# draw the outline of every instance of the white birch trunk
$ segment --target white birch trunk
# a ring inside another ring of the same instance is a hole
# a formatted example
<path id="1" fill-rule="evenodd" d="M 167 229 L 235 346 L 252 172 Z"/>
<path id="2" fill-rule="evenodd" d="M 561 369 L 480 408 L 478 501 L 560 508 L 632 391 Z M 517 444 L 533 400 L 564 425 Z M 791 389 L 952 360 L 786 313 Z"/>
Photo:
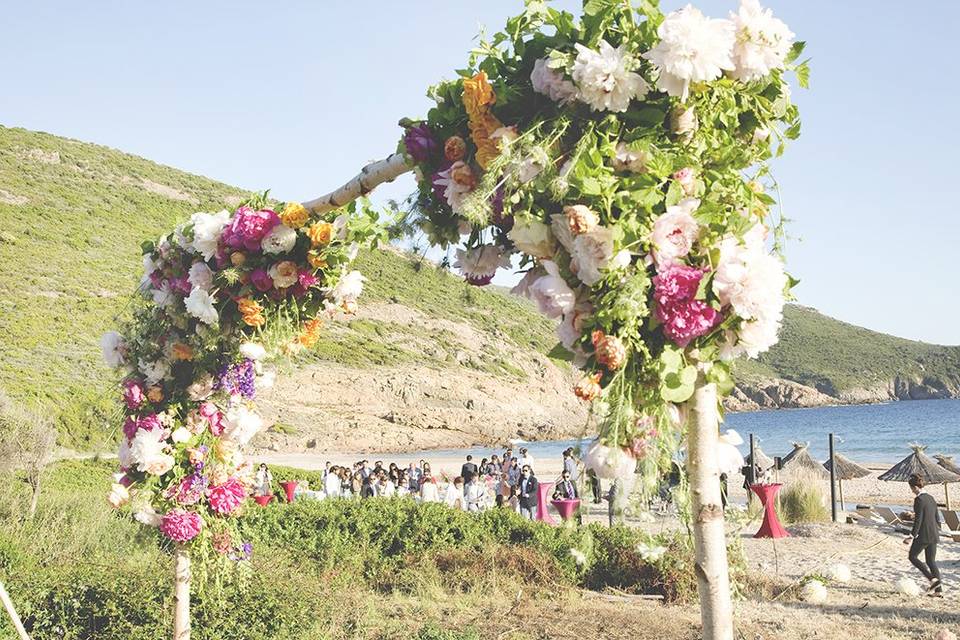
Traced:
<path id="1" fill-rule="evenodd" d="M 692 504 L 692 513 L 695 548 L 695 570 L 697 577 L 704 640 L 733 640 L 733 621 L 720 482 L 717 458 L 718 430 L 717 392 L 714 383 L 705 383 L 701 375 L 693 400 L 693 414 L 688 426 L 688 470 Z"/>
<path id="2" fill-rule="evenodd" d="M 400 175 L 414 169 L 403 154 L 395 153 L 385 159 L 369 164 L 361 169 L 360 173 L 341 187 L 327 194 L 303 203 L 304 207 L 313 213 L 323 213 L 340 207 L 363 195 L 367 194 L 380 184 L 391 181 Z"/>
<path id="3" fill-rule="evenodd" d="M 19 616 L 16 611 L 12 601 L 9 596 L 2 582 L 0 582 L 0 599 L 18 635 L 21 640 L 30 640 L 29 636 L 26 631 Z"/>
<path id="4" fill-rule="evenodd" d="M 188 550 L 178 546 L 175 552 L 174 560 L 175 564 L 175 595 L 174 640 L 189 640 L 191 634 L 190 611 L 191 562 Z"/>

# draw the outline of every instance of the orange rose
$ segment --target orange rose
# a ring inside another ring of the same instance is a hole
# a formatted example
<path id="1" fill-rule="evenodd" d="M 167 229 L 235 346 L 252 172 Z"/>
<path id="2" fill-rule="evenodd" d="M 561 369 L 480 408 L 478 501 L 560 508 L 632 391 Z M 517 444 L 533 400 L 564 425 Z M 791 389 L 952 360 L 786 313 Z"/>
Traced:
<path id="1" fill-rule="evenodd" d="M 194 350 L 188 345 L 184 343 L 178 342 L 172 346 L 172 355 L 174 359 L 186 361 L 193 359 L 194 355 Z"/>
<path id="2" fill-rule="evenodd" d="M 468 124 L 471 134 L 471 138 L 477 148 L 476 160 L 480 167 L 484 169 L 500 154 L 500 147 L 499 140 L 491 137 L 493 133 L 504 126 L 490 111 L 490 106 L 496 103 L 496 96 L 488 80 L 485 72 L 480 72 L 472 78 L 463 80 L 464 89 L 462 99 L 468 115 Z"/>
<path id="3" fill-rule="evenodd" d="M 601 373 L 595 371 L 595 373 L 585 377 L 578 382 L 574 389 L 575 395 L 585 401 L 591 401 L 600 395 L 601 389 L 599 382 L 601 378 Z"/>
<path id="4" fill-rule="evenodd" d="M 464 140 L 459 136 L 452 136 L 446 140 L 444 147 L 444 154 L 446 159 L 452 162 L 455 162 L 463 159 L 466 151 L 466 146 Z"/>
<path id="5" fill-rule="evenodd" d="M 146 395 L 150 402 L 156 404 L 162 401 L 164 396 L 162 388 L 159 386 L 152 386 L 148 388 Z"/>
<path id="6" fill-rule="evenodd" d="M 257 327 L 264 325 L 266 321 L 262 314 L 263 308 L 255 301 L 248 298 L 241 298 L 237 300 L 238 309 L 242 316 L 244 321 L 248 326 Z"/>
<path id="7" fill-rule="evenodd" d="M 286 226 L 293 229 L 297 229 L 305 225 L 309 217 L 309 213 L 305 207 L 298 203 L 288 203 L 280 215 L 281 222 Z"/>
<path id="8" fill-rule="evenodd" d="M 304 347 L 309 349 L 315 345 L 319 338 L 320 330 L 322 326 L 322 321 L 318 318 L 317 318 L 305 323 L 302 331 L 298 337 L 297 342 Z"/>
<path id="9" fill-rule="evenodd" d="M 321 269 L 326 267 L 327 263 L 322 253 L 318 250 L 308 250 L 307 259 L 310 265 L 315 269 Z"/>
<path id="10" fill-rule="evenodd" d="M 328 222 L 319 222 L 310 226 L 307 231 L 307 234 L 311 241 L 314 247 L 327 244 L 331 241 L 333 234 L 333 225 Z"/>

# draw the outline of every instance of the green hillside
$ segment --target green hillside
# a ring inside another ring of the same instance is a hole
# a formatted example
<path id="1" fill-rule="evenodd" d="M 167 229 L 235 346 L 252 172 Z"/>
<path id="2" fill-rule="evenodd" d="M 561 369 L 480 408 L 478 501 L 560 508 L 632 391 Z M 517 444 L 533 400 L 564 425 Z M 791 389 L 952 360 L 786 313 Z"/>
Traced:
<path id="1" fill-rule="evenodd" d="M 238 189 L 100 146 L 29 131 L 0 127 L 0 376 L 0 385 L 16 398 L 40 400 L 58 417 L 63 444 L 81 448 L 91 447 L 106 432 L 116 408 L 110 371 L 100 361 L 98 339 L 124 310 L 140 275 L 139 243 L 166 231 L 195 210 L 220 210 L 244 194 Z M 745 363 L 740 367 L 745 377 L 774 376 L 815 385 L 827 392 L 863 386 L 901 374 L 959 376 L 960 351 L 898 339 L 835 321 L 806 308 L 789 308 L 782 344 L 758 363 Z M 458 277 L 395 252 L 361 255 L 359 267 L 370 279 L 363 302 L 393 301 L 431 317 L 468 323 L 476 332 L 544 353 L 554 345 L 551 323 L 537 314 L 530 304 L 494 289 L 483 290 L 468 286 Z M 421 350 L 405 348 L 395 337 L 407 330 L 403 324 L 358 319 L 327 334 L 312 357 L 354 366 L 391 364 L 425 357 Z M 479 362 L 459 363 L 439 349 L 436 366 L 481 368 L 497 375 L 520 377 L 526 375 L 490 351 Z M 441 345 L 446 338 L 440 331 L 429 338 Z M 389 342 L 378 339 L 388 332 L 393 337 Z"/>

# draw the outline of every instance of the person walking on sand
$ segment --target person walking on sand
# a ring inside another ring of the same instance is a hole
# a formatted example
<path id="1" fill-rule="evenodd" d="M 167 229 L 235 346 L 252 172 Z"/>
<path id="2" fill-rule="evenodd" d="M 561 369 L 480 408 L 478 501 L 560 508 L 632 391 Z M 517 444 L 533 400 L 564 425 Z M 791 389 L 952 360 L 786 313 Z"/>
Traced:
<path id="1" fill-rule="evenodd" d="M 523 466 L 521 474 L 521 478 L 517 486 L 518 486 L 520 512 L 522 516 L 530 520 L 534 520 L 539 501 L 538 491 L 539 485 L 538 481 L 529 466 Z"/>
<path id="2" fill-rule="evenodd" d="M 921 476 L 914 474 L 908 479 L 908 485 L 915 496 L 914 505 L 914 519 L 911 535 L 904 539 L 904 544 L 910 545 L 908 556 L 910 562 L 926 577 L 930 584 L 926 595 L 934 597 L 943 597 L 940 571 L 936 563 L 937 544 L 939 539 L 940 525 L 938 509 L 935 499 L 928 493 L 924 489 L 925 482 Z M 922 551 L 925 562 L 920 560 L 919 556 Z"/>

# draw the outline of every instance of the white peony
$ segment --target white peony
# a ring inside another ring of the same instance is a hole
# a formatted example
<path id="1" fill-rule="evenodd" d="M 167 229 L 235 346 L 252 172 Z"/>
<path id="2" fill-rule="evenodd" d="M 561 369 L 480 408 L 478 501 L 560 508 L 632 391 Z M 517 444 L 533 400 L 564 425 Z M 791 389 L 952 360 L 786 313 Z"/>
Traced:
<path id="1" fill-rule="evenodd" d="M 134 519 L 143 524 L 148 526 L 159 527 L 162 522 L 162 516 L 156 512 L 152 505 L 145 504 L 133 514 Z"/>
<path id="2" fill-rule="evenodd" d="M 243 404 L 238 404 L 229 408 L 224 417 L 226 425 L 222 436 L 242 446 L 247 444 L 253 436 L 263 428 L 263 418 Z"/>
<path id="3" fill-rule="evenodd" d="M 535 301 L 541 313 L 551 318 L 558 318 L 573 311 L 576 301 L 576 296 L 565 280 L 561 277 L 558 266 L 551 260 L 541 262 L 546 274 L 537 279 L 529 288 L 530 298 Z"/>
<path id="4" fill-rule="evenodd" d="M 844 564 L 838 563 L 830 566 L 828 573 L 831 580 L 840 583 L 845 583 L 850 581 L 852 577 L 850 567 Z"/>
<path id="5" fill-rule="evenodd" d="M 258 361 L 264 359 L 266 356 L 266 349 L 261 344 L 252 342 L 245 342 L 240 345 L 239 350 L 240 354 L 246 358 L 251 360 Z"/>
<path id="6" fill-rule="evenodd" d="M 828 592 L 824 583 L 818 580 L 809 580 L 803 587 L 801 591 L 801 597 L 804 601 L 816 604 L 822 604 L 826 602 L 828 597 Z"/>
<path id="7" fill-rule="evenodd" d="M 599 52 L 590 49 L 580 44 L 575 45 L 578 52 L 571 74 L 579 90 L 579 99 L 587 104 L 595 111 L 625 112 L 631 100 L 645 96 L 650 87 L 641 75 L 630 70 L 634 61 L 629 56 L 622 45 L 615 49 L 606 40 L 601 40 Z"/>
<path id="8" fill-rule="evenodd" d="M 365 278 L 359 271 L 354 270 L 341 275 L 337 285 L 330 291 L 330 297 L 338 306 L 344 302 L 354 302 L 358 299 L 362 292 Z"/>
<path id="9" fill-rule="evenodd" d="M 141 288 L 149 283 L 150 283 L 150 276 L 160 268 L 158 264 L 153 259 L 152 253 L 147 253 L 142 256 L 143 274 L 140 282 Z"/>
<path id="10" fill-rule="evenodd" d="M 643 56 L 655 64 L 659 71 L 657 87 L 670 95 L 686 100 L 691 82 L 704 82 L 719 78 L 724 70 L 733 70 L 735 66 L 732 57 L 735 36 L 733 23 L 727 20 L 708 18 L 690 4 L 668 15 L 658 28 L 659 43 Z"/>
<path id="11" fill-rule="evenodd" d="M 117 509 L 129 502 L 130 496 L 129 492 L 126 486 L 118 483 L 113 483 L 107 497 L 107 502 L 112 508 Z"/>
<path id="12" fill-rule="evenodd" d="M 188 281 L 194 289 L 201 289 L 205 291 L 211 291 L 213 284 L 213 272 L 205 262 L 195 262 L 190 267 L 188 275 Z"/>
<path id="13" fill-rule="evenodd" d="M 517 218 L 513 227 L 506 235 L 514 244 L 518 250 L 534 257 L 544 259 L 551 258 L 555 250 L 555 244 L 549 226 L 537 220 L 529 218 Z"/>
<path id="14" fill-rule="evenodd" d="M 457 249 L 455 262 L 453 266 L 459 269 L 469 283 L 480 286 L 488 284 L 493 278 L 498 268 L 507 268 L 511 267 L 510 254 L 504 251 L 503 247 L 496 245 L 481 245 L 481 246 L 469 249 Z"/>
<path id="15" fill-rule="evenodd" d="M 616 152 L 612 163 L 615 170 L 620 171 L 628 171 L 632 173 L 645 173 L 647 170 L 647 164 L 651 158 L 651 154 L 643 150 L 632 150 L 627 143 L 622 141 L 617 143 Z"/>
<path id="16" fill-rule="evenodd" d="M 100 344 L 103 358 L 107 365 L 113 368 L 120 368 L 124 363 L 126 352 L 126 346 L 120 334 L 114 331 L 111 331 L 103 334 L 100 340 Z"/>
<path id="17" fill-rule="evenodd" d="M 187 313 L 208 325 L 213 325 L 217 324 L 219 318 L 217 309 L 214 305 L 214 298 L 206 290 L 199 288 L 193 288 L 190 293 L 184 301 Z"/>
<path id="18" fill-rule="evenodd" d="M 293 229 L 282 224 L 278 224 L 271 229 L 261 241 L 261 248 L 264 254 L 273 254 L 286 253 L 293 249 L 297 239 L 297 232 Z"/>
<path id="19" fill-rule="evenodd" d="M 566 79 L 560 71 L 548 67 L 548 59 L 536 59 L 530 78 L 534 91 L 547 96 L 554 101 L 564 104 L 577 97 L 577 89 L 573 83 Z"/>
<path id="20" fill-rule="evenodd" d="M 532 295 L 530 291 L 531 287 L 537 280 L 545 275 L 545 270 L 541 267 L 535 267 L 528 270 L 520 280 L 511 290 L 511 294 L 521 296 L 532 300 Z"/>
<path id="21" fill-rule="evenodd" d="M 677 259 L 685 257 L 690 252 L 699 232 L 699 226 L 692 214 L 699 206 L 700 200 L 692 198 L 686 198 L 675 205 L 667 207 L 666 212 L 658 217 L 654 222 L 651 238 L 653 246 L 653 257 L 659 269 L 674 263 Z"/>
<path id="22" fill-rule="evenodd" d="M 598 225 L 588 232 L 577 235 L 573 242 L 572 258 L 576 261 L 576 272 L 579 279 L 589 286 L 594 284 L 601 279 L 601 271 L 607 268 L 614 253 L 613 232 L 608 228 Z"/>
<path id="23" fill-rule="evenodd" d="M 209 260 L 215 256 L 222 231 L 231 218 L 231 214 L 226 210 L 222 210 L 216 214 L 199 212 L 192 215 L 190 221 L 193 225 L 193 231 L 194 239 L 192 245 L 194 250 L 203 256 L 205 260 Z"/>
<path id="24" fill-rule="evenodd" d="M 741 0 L 738 12 L 729 14 L 734 27 L 736 37 L 733 49 L 733 59 L 736 67 L 732 75 L 736 78 L 745 82 L 761 79 L 769 74 L 772 70 L 784 68 L 784 61 L 790 50 L 794 36 L 785 23 L 774 17 L 770 9 L 762 8 L 757 0 Z"/>
<path id="25" fill-rule="evenodd" d="M 159 429 L 147 430 L 139 429 L 130 445 L 130 453 L 131 461 L 136 465 L 138 470 L 155 475 L 162 475 L 172 468 L 174 461 L 173 457 L 167 453 L 166 431 Z"/>
<path id="26" fill-rule="evenodd" d="M 138 368 L 144 376 L 148 385 L 155 385 L 170 375 L 170 365 L 168 361 L 164 360 L 159 360 L 152 362 L 147 361 L 141 358 L 138 362 Z"/>
<path id="27" fill-rule="evenodd" d="M 176 298 L 168 282 L 164 281 L 159 288 L 155 288 L 151 290 L 152 299 L 155 305 L 161 308 L 165 308 L 171 305 L 175 302 Z"/>
<path id="28" fill-rule="evenodd" d="M 597 477 L 603 479 L 625 479 L 634 475 L 636 468 L 636 459 L 626 451 L 620 448 L 612 448 L 602 444 L 599 440 L 595 440 L 588 449 L 584 458 L 585 469 L 594 471 Z"/>
<path id="29" fill-rule="evenodd" d="M 192 434 L 189 430 L 182 426 L 174 430 L 171 434 L 171 438 L 173 442 L 179 444 L 188 442 L 191 438 Z"/>

